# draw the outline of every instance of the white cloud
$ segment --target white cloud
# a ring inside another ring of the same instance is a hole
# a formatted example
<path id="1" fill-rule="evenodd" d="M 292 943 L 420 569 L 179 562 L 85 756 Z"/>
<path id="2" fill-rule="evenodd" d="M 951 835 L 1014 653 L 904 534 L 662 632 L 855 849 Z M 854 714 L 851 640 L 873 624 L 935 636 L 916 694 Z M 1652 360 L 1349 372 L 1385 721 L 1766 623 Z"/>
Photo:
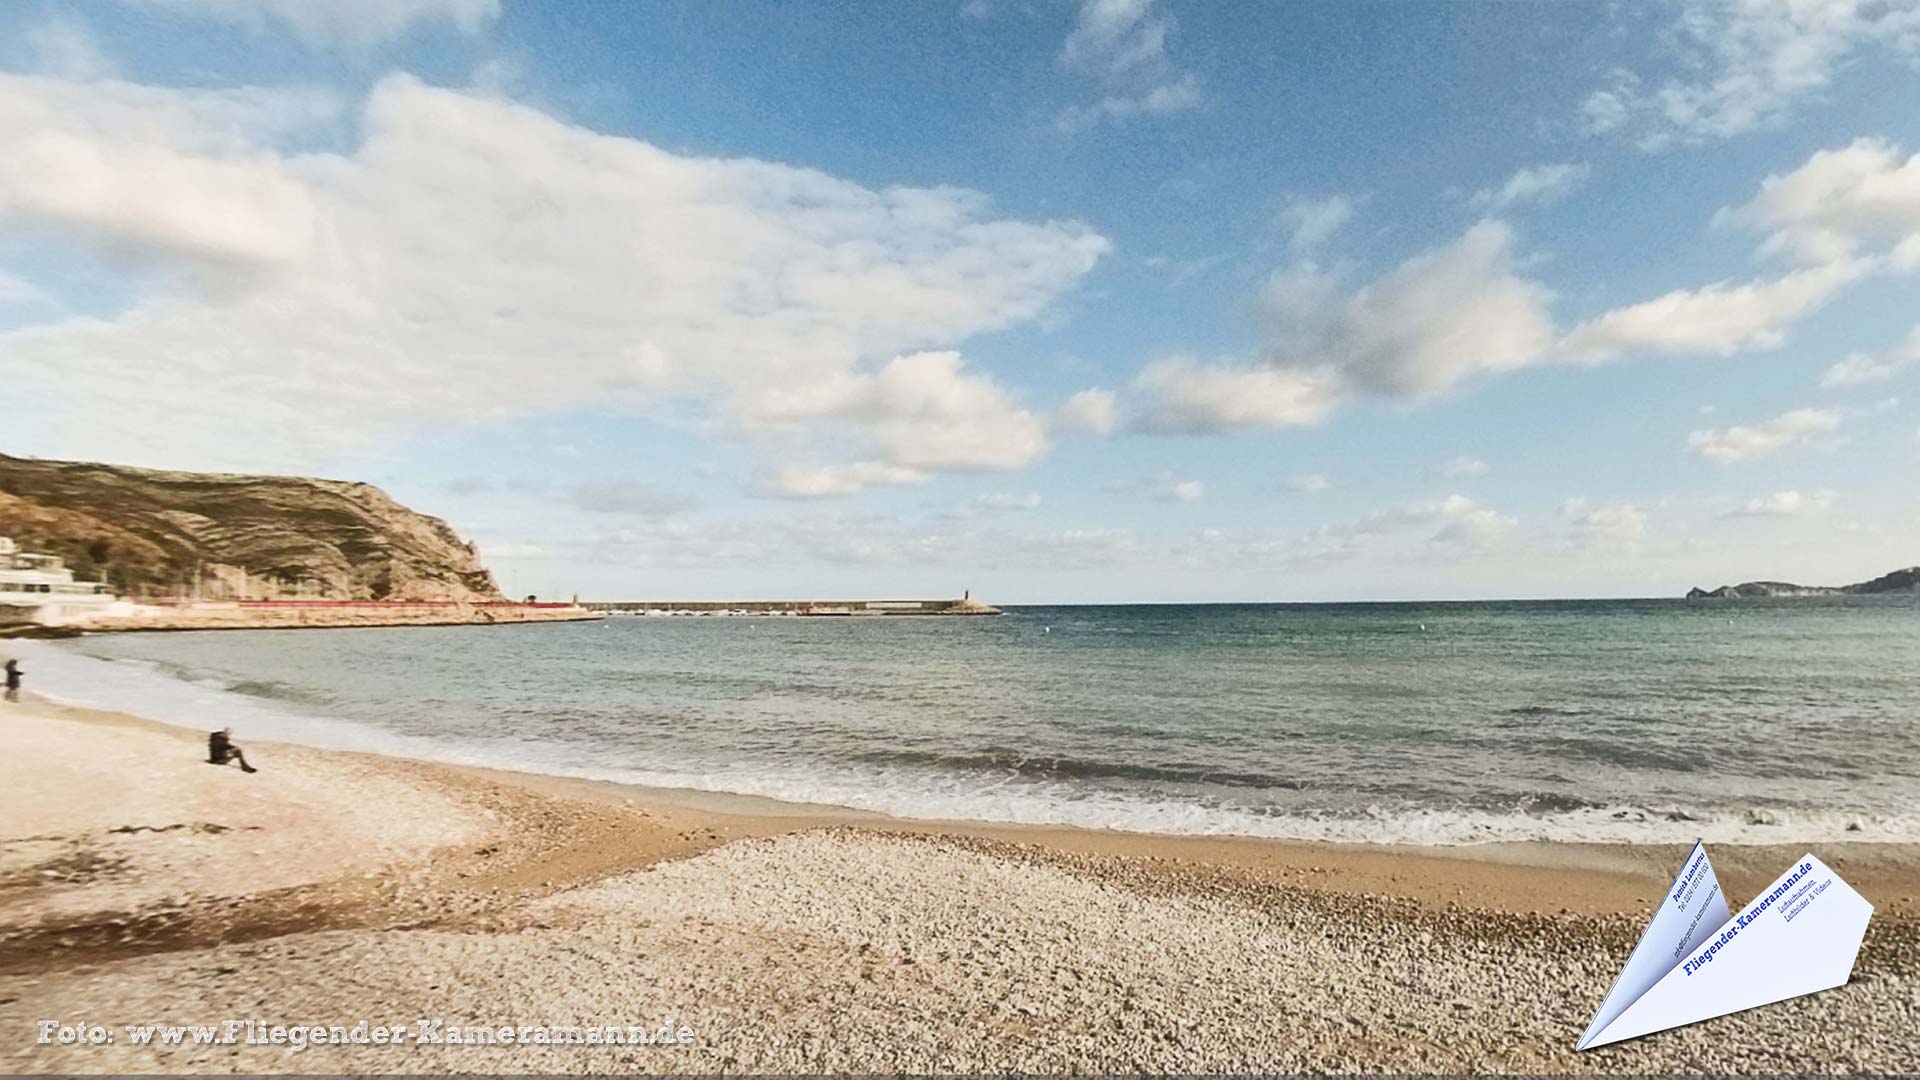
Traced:
<path id="1" fill-rule="evenodd" d="M 927 480 L 927 473 L 874 460 L 835 465 L 804 465 L 792 464 L 781 466 L 764 479 L 760 489 L 762 494 L 780 498 L 807 499 L 841 498 L 861 494 L 872 486 L 913 484 Z"/>
<path id="2" fill-rule="evenodd" d="M 52 306 L 55 302 L 46 292 L 24 279 L 0 269 L 0 305 L 35 306 L 47 305 Z"/>
<path id="3" fill-rule="evenodd" d="M 454 478 L 446 484 L 445 489 L 450 494 L 463 497 L 478 494 L 489 493 L 497 489 L 493 477 L 478 475 L 469 475 Z"/>
<path id="4" fill-rule="evenodd" d="M 1519 276 L 1514 267 L 1512 232 L 1504 223 L 1483 220 L 1449 244 L 1415 256 L 1350 294 L 1341 296 L 1337 282 L 1305 266 L 1271 278 L 1262 298 L 1277 335 L 1269 354 L 1279 366 L 1330 364 L 1359 389 L 1389 397 L 1418 398 L 1435 396 L 1475 373 L 1511 370 L 1537 361 L 1552 339 L 1549 289 Z"/>
<path id="5" fill-rule="evenodd" d="M 1471 198 L 1473 206 L 1498 211 L 1522 202 L 1549 202 L 1562 197 L 1590 174 L 1590 167 L 1583 163 L 1557 163 L 1522 168 L 1515 173 L 1499 188 L 1482 189 Z"/>
<path id="6" fill-rule="evenodd" d="M 1693 142 L 1728 137 L 1780 122 L 1805 99 L 1822 91 L 1858 52 L 1876 45 L 1912 54 L 1920 44 L 1920 4 L 1905 0 L 1687 0 L 1667 40 L 1680 54 L 1682 76 L 1651 86 L 1631 72 L 1616 72 L 1611 85 L 1588 96 L 1580 110 L 1589 132 L 1623 134 L 1652 150 L 1676 141 Z"/>
<path id="7" fill-rule="evenodd" d="M 1748 347 L 1771 348 L 1783 343 L 1787 327 L 1819 308 L 1868 270 L 1863 262 L 1845 261 L 1797 271 L 1769 281 L 1734 284 L 1723 282 L 1692 289 L 1679 289 L 1651 300 L 1610 311 L 1571 329 L 1556 347 L 1565 356 L 1591 360 L 1637 350 L 1727 354 Z"/>
<path id="8" fill-rule="evenodd" d="M 682 156 L 634 139 L 599 135 L 518 105 L 387 78 L 372 91 L 358 124 L 364 139 L 346 154 L 286 154 L 273 149 L 289 132 L 332 116 L 308 94 L 247 90 L 209 92 L 0 76 L 0 220 L 25 220 L 156 265 L 206 269 L 220 284 L 153 282 L 120 314 L 47 323 L 0 336 L 0 363 L 12 391 L 57 425 L 46 449 L 244 469 L 352 455 L 435 423 L 469 423 L 584 408 L 617 409 L 670 399 L 715 403 L 749 430 L 851 424 L 885 472 L 1017 467 L 1046 449 L 1045 423 L 950 352 L 920 353 L 1037 316 L 1091 268 L 1109 245 L 1082 225 L 1000 220 L 981 194 L 947 188 L 868 189 L 811 170 L 753 160 Z M 849 465 L 812 487 L 876 482 Z M 128 419 L 107 433 L 92 419 L 105 413 Z"/>
<path id="9" fill-rule="evenodd" d="M 1008 393 L 990 378 L 966 372 L 958 352 L 921 352 L 894 358 L 872 374 L 852 374 L 817 385 L 817 392 L 787 393 L 746 392 L 735 401 L 744 416 L 757 423 L 840 420 L 854 424 L 891 464 L 925 470 L 1015 469 L 1030 463 L 1045 452 L 1048 442 L 1044 419 L 1018 406 Z"/>
<path id="10" fill-rule="evenodd" d="M 1209 568 L 1209 572 L 1247 572 L 1250 568 L 1287 567 L 1313 571 L 1312 580 L 1322 581 L 1330 565 L 1355 562 L 1374 568 L 1416 566 L 1488 559 L 1508 553 L 1509 540 L 1521 523 L 1516 518 L 1457 494 L 1441 499 L 1404 504 L 1349 521 L 1317 528 L 1296 535 L 1204 529 L 1178 544 L 1169 552 L 1175 564 Z"/>
<path id="11" fill-rule="evenodd" d="M 1509 515 L 1477 505 L 1456 494 L 1441 504 L 1440 513 L 1443 523 L 1430 539 L 1435 543 L 1473 548 L 1486 547 L 1503 538 L 1518 525 L 1517 519 Z"/>
<path id="12" fill-rule="evenodd" d="M 1154 0 L 1084 0 L 1078 11 L 1076 23 L 1063 45 L 1060 61 L 1068 69 L 1110 80 L 1123 80 L 1142 74 L 1157 76 L 1167 65 L 1166 41 L 1174 26 L 1170 17 L 1153 13 Z"/>
<path id="13" fill-rule="evenodd" d="M 1368 516 L 1350 524 L 1312 533 L 1316 543 L 1344 551 L 1365 542 L 1368 538 L 1431 527 L 1436 530 L 1426 537 L 1429 542 L 1453 547 L 1483 548 L 1506 536 L 1519 524 L 1516 518 L 1480 505 L 1465 496 L 1454 494 L 1440 500 L 1416 502 Z"/>
<path id="14" fill-rule="evenodd" d="M 52 16 L 30 25 L 20 39 L 28 69 L 36 73 L 80 81 L 107 78 L 117 74 L 118 65 L 107 55 L 85 23 L 70 17 Z"/>
<path id="15" fill-rule="evenodd" d="M 1657 298 L 1610 311 L 1573 327 L 1556 347 L 1568 359 L 1594 360 L 1636 350 L 1728 354 L 1742 349 L 1778 347 L 1794 324 L 1825 305 L 1854 282 L 1891 266 L 1920 266 L 1920 155 L 1903 161 L 1895 148 L 1885 142 L 1862 140 L 1840 150 L 1818 152 L 1793 172 L 1768 177 L 1750 202 L 1718 211 L 1715 225 L 1749 229 L 1765 236 L 1760 254 L 1789 256 L 1802 266 L 1777 278 L 1675 290 Z"/>
<path id="16" fill-rule="evenodd" d="M 1490 470 L 1487 464 L 1478 458 L 1468 455 L 1461 455 L 1441 464 L 1436 471 L 1444 478 L 1461 478 L 1482 476 Z"/>
<path id="17" fill-rule="evenodd" d="M 1323 199 L 1294 198 L 1280 214 L 1279 221 L 1288 230 L 1290 246 L 1297 252 L 1309 253 L 1317 249 L 1353 217 L 1355 207 L 1352 200 L 1344 195 L 1337 194 Z"/>
<path id="18" fill-rule="evenodd" d="M 1188 259 L 1176 259 L 1165 256 L 1149 256 L 1142 260 L 1145 265 L 1165 271 L 1169 287 L 1181 288 L 1227 261 L 1229 255 L 1225 252 Z"/>
<path id="19" fill-rule="evenodd" d="M 1647 513 L 1631 502 L 1616 502 L 1596 505 L 1583 498 L 1570 498 L 1563 503 L 1561 513 L 1568 523 L 1568 534 L 1576 548 L 1608 550 L 1634 547 L 1643 539 L 1646 529 Z"/>
<path id="20" fill-rule="evenodd" d="M 1300 474 L 1285 481 L 1287 489 L 1295 492 L 1311 494 L 1326 491 L 1331 487 L 1331 478 L 1325 473 Z"/>
<path id="21" fill-rule="evenodd" d="M 1920 265 L 1920 154 L 1903 157 L 1899 148 L 1886 140 L 1860 139 L 1841 149 L 1816 151 L 1805 163 L 1787 174 L 1767 176 L 1755 197 L 1745 204 L 1720 210 L 1714 223 L 1746 228 L 1765 234 L 1764 253 L 1785 255 L 1815 265 L 1890 252 L 1895 262 L 1910 269 Z"/>
<path id="22" fill-rule="evenodd" d="M 1056 415 L 1056 425 L 1065 430 L 1102 435 L 1110 434 L 1117 426 L 1117 409 L 1116 396 L 1110 391 L 1098 388 L 1089 388 L 1073 394 L 1061 407 Z"/>
<path id="23" fill-rule="evenodd" d="M 1152 406 L 1139 420 L 1145 430 L 1165 434 L 1195 434 L 1247 428 L 1318 424 L 1341 396 L 1338 378 L 1328 371 L 1308 371 L 1225 365 L 1202 365 L 1185 358 L 1172 358 L 1151 363 L 1135 380 L 1135 389 L 1149 397 Z"/>
<path id="24" fill-rule="evenodd" d="M 1804 408 L 1790 411 L 1761 424 L 1714 430 L 1696 430 L 1689 435 L 1689 445 L 1697 453 L 1715 463 L 1723 465 L 1743 462 L 1793 446 L 1810 443 L 1832 434 L 1841 424 L 1841 415 L 1837 410 Z"/>
<path id="25" fill-rule="evenodd" d="M 1026 538 L 1014 547 L 1012 555 L 1027 564 L 1060 569 L 1108 569 L 1134 556 L 1139 551 L 1139 544 L 1130 530 L 1109 528 L 1105 529 L 1072 529 Z"/>
<path id="26" fill-rule="evenodd" d="M 666 490 L 641 481 L 595 482 L 575 486 L 568 493 L 569 500 L 575 508 L 594 513 L 627 514 L 654 517 L 667 517 L 687 511 L 698 505 L 698 500 L 682 493 Z"/>
<path id="27" fill-rule="evenodd" d="M 1181 479 L 1172 473 L 1164 471 L 1143 479 L 1109 486 L 1106 490 L 1118 493 L 1134 495 L 1161 502 L 1193 502 L 1205 497 L 1205 484 L 1199 480 Z"/>
<path id="28" fill-rule="evenodd" d="M 1583 100 L 1580 110 L 1582 125 L 1590 134 L 1610 133 L 1623 127 L 1629 119 L 1632 111 L 1629 103 L 1638 82 L 1629 73 L 1616 72 L 1617 87 L 1613 90 L 1595 91 Z"/>
<path id="29" fill-rule="evenodd" d="M 1779 347 L 1794 324 L 1820 309 L 1854 282 L 1887 266 L 1872 243 L 1894 243 L 1907 218 L 1905 166 L 1890 153 L 1875 151 L 1873 168 L 1855 169 L 1885 180 L 1857 199 L 1864 216 L 1846 218 L 1880 239 L 1822 249 L 1833 256 L 1767 279 L 1685 288 L 1599 314 L 1561 332 L 1555 327 L 1551 291 L 1522 272 L 1511 227 L 1494 218 L 1480 221 L 1451 242 L 1417 254 L 1357 287 L 1310 259 L 1299 257 L 1267 279 L 1260 304 L 1271 325 L 1271 339 L 1257 362 L 1225 361 L 1203 366 L 1183 358 L 1151 364 L 1136 380 L 1135 389 L 1148 399 L 1140 423 L 1151 431 L 1191 433 L 1318 422 L 1350 395 L 1420 401 L 1440 396 L 1472 377 L 1551 363 L 1600 362 L 1630 352 L 1730 354 L 1740 349 Z M 1763 196 L 1719 219 L 1767 231 L 1817 216 L 1813 198 Z M 1523 177 L 1485 200 L 1543 194 L 1560 174 Z M 1303 206 L 1294 225 L 1307 227 L 1304 246 L 1320 242 L 1311 224 L 1324 218 Z M 1920 268 L 1920 232 L 1903 241 Z"/>
<path id="30" fill-rule="evenodd" d="M 1205 100 L 1198 78 L 1175 67 L 1166 48 L 1175 24 L 1171 16 L 1155 11 L 1155 0 L 1082 0 L 1074 27 L 1066 39 L 1059 58 L 1062 68 L 1096 82 L 1105 91 L 1093 104 L 1068 107 L 1056 117 L 1056 126 L 1067 132 L 1078 132 L 1107 119 L 1119 123 L 1140 116 L 1164 116 L 1198 107 Z"/>
<path id="31" fill-rule="evenodd" d="M 1189 74 L 1132 96 L 1120 94 L 1108 95 L 1089 105 L 1067 107 L 1056 118 L 1056 127 L 1063 132 L 1071 134 L 1086 130 L 1103 121 L 1124 122 L 1136 117 L 1160 117 L 1198 107 L 1205 100 L 1198 79 Z"/>
<path id="32" fill-rule="evenodd" d="M 443 21 L 464 33 L 478 33 L 500 15 L 500 0 L 121 0 L 127 4 L 211 18 L 260 30 L 277 23 L 313 45 L 367 46 L 402 36 L 416 24 Z"/>
<path id="33" fill-rule="evenodd" d="M 1803 516 L 1825 510 L 1833 504 L 1834 492 L 1824 491 L 1807 494 L 1794 490 L 1787 490 L 1749 500 L 1744 507 L 1730 515 L 1740 517 L 1790 517 Z"/>
<path id="34" fill-rule="evenodd" d="M 736 519 L 648 521 L 555 545 L 557 555 L 575 564 L 611 564 L 625 570 L 639 565 L 734 570 L 743 565 L 770 568 L 775 580 L 791 580 L 792 569 L 815 570 L 822 566 L 849 567 L 856 572 L 847 581 L 869 582 L 876 566 L 899 564 L 914 567 L 941 565 L 962 569 L 968 577 L 985 567 L 1017 567 L 1025 571 L 1108 570 L 1131 559 L 1140 549 L 1133 535 L 1124 529 L 1081 529 L 1027 535 L 978 525 L 978 518 L 947 519 L 945 528 L 929 528 L 926 522 L 866 512 L 811 512 L 800 514 Z M 925 575 L 916 569 L 902 580 L 925 583 Z"/>
<path id="35" fill-rule="evenodd" d="M 1890 378 L 1903 368 L 1920 362 L 1920 326 L 1915 326 L 1903 343 L 1883 353 L 1854 353 L 1829 367 L 1822 377 L 1820 385 L 1825 389 L 1858 385 Z"/>
<path id="36" fill-rule="evenodd" d="M 285 161 L 257 147 L 334 120 L 340 105 L 331 94 L 312 90 L 158 90 L 115 81 L 87 81 L 0 74 L 0 136 L 9 148 L 0 158 L 0 220 L 24 220 L 72 230 L 123 261 L 189 264 L 194 271 L 252 273 L 281 267 L 313 248 L 319 223 L 309 185 L 290 173 Z"/>
<path id="37" fill-rule="evenodd" d="M 1321 421 L 1343 398 L 1355 392 L 1405 399 L 1433 398 L 1474 373 L 1510 370 L 1538 362 L 1553 339 L 1549 289 L 1519 276 L 1513 265 L 1511 230 L 1499 221 L 1482 221 L 1451 243 L 1412 257 L 1366 284 L 1349 290 L 1337 276 L 1301 261 L 1269 278 L 1261 302 L 1273 332 L 1262 363 L 1199 364 L 1185 357 L 1151 363 L 1136 379 L 1135 389 L 1150 399 L 1140 424 L 1150 432 L 1195 434 L 1245 428 L 1312 424 Z"/>

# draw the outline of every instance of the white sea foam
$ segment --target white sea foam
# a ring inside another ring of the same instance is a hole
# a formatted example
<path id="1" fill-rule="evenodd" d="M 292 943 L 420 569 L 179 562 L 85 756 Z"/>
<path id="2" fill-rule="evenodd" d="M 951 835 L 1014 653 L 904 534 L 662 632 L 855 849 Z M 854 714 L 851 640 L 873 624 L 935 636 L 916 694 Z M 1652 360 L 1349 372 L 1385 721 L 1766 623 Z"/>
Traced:
<path id="1" fill-rule="evenodd" d="M 982 791 L 978 786 L 928 777 L 874 784 L 861 777 L 827 777 L 768 771 L 692 775 L 635 769 L 567 770 L 568 774 L 655 787 L 704 790 L 873 811 L 906 818 L 1062 826 L 1177 835 L 1211 835 L 1358 843 L 1453 845 L 1536 840 L 1603 843 L 1797 843 L 1860 841 L 1912 842 L 1920 833 L 1920 817 L 1871 818 L 1857 815 L 1773 813 L 1762 823 L 1746 816 L 1693 814 L 1671 821 L 1667 813 L 1629 806 L 1587 808 L 1541 815 L 1434 809 L 1379 811 L 1363 816 L 1275 814 L 1175 800 L 1153 800 L 1062 785 L 1024 785 L 1016 790 Z"/>
<path id="2" fill-rule="evenodd" d="M 1427 808 L 1371 809 L 1360 814 L 1278 814 L 1178 799 L 1148 798 L 1072 781 L 984 784 L 977 779 L 928 770 L 847 768 L 830 770 L 750 766 L 693 772 L 597 763 L 579 747 L 551 740 L 506 739 L 449 741 L 388 731 L 376 725 L 309 713 L 269 699 L 232 692 L 229 683 L 178 676 L 147 660 L 103 660 L 42 642 L 9 642 L 7 648 L 27 667 L 34 689 L 56 701 L 132 714 L 200 730 L 232 726 L 242 741 L 258 739 L 657 787 L 734 794 L 873 811 L 906 818 L 1065 826 L 1180 835 L 1229 835 L 1321 841 L 1451 845 L 1530 840 L 1629 843 L 1816 843 L 1842 840 L 1911 842 L 1920 837 L 1920 815 L 1869 817 L 1851 814 L 1772 811 L 1762 815 L 1711 813 L 1694 808 L 1590 807 L 1544 814 Z"/>

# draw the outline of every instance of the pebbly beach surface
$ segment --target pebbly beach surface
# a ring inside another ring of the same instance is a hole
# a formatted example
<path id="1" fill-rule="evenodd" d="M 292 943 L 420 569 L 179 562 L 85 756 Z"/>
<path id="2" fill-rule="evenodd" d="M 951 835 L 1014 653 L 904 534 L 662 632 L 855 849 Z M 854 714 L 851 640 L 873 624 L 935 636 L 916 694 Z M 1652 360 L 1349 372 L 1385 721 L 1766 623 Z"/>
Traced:
<path id="1" fill-rule="evenodd" d="M 1908 1073 L 1920 1071 L 1920 940 L 1914 851 L 1902 844 L 1827 845 L 1820 853 L 1878 908 L 1850 985 L 1832 991 L 1582 1054 L 1571 1051 L 1681 855 L 1668 847 L 1501 845 L 1448 849 L 1242 841 L 931 822 L 464 768 L 242 740 L 259 775 L 202 764 L 204 733 L 32 700 L 3 712 L 11 750 L 0 771 L 0 1073 L 660 1072 L 1229 1072 Z M 1712 855 L 1732 900 L 1745 900 L 1799 851 L 1717 847 Z M 271 1026 L 357 1027 L 405 1027 L 399 1042 L 272 1043 Z M 670 1037 L 664 1044 L 543 1043 L 538 1036 L 588 1026 Z M 101 1026 L 113 1041 L 99 1045 L 39 1044 L 39 1021 Z M 237 1024 L 232 1042 L 135 1036 L 146 1025 L 225 1027 Z"/>

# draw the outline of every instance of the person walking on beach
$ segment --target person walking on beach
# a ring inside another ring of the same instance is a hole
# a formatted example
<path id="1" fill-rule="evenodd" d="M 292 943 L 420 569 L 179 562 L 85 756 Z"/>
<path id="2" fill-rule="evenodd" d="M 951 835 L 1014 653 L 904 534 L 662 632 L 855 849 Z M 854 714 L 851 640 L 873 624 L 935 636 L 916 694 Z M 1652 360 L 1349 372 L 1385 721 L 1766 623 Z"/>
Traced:
<path id="1" fill-rule="evenodd" d="M 11 658 L 6 661 L 5 668 L 5 699 L 10 702 L 18 702 L 20 688 L 22 680 L 22 673 L 17 660 Z"/>
<path id="2" fill-rule="evenodd" d="M 209 733 L 209 764 L 222 765 L 237 761 L 244 773 L 253 773 L 258 771 L 246 761 L 242 752 L 231 740 L 231 727 Z"/>

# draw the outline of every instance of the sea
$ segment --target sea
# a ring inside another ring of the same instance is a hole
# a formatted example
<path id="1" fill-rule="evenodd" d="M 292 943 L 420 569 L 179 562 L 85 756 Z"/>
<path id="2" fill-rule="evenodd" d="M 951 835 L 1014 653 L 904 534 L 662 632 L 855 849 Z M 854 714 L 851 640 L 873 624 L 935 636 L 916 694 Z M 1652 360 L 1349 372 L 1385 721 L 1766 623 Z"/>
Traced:
<path id="1" fill-rule="evenodd" d="M 1499 841 L 1686 842 L 1920 841 L 1920 595 L 1761 600 L 1020 607 L 994 618 L 613 617 L 599 622 L 502 626 L 126 634 L 7 644 L 40 693 L 204 729 L 232 726 L 240 743 L 278 740 L 528 771 L 836 805 L 917 818 L 1069 825 L 1134 831 L 1446 845 Z"/>

